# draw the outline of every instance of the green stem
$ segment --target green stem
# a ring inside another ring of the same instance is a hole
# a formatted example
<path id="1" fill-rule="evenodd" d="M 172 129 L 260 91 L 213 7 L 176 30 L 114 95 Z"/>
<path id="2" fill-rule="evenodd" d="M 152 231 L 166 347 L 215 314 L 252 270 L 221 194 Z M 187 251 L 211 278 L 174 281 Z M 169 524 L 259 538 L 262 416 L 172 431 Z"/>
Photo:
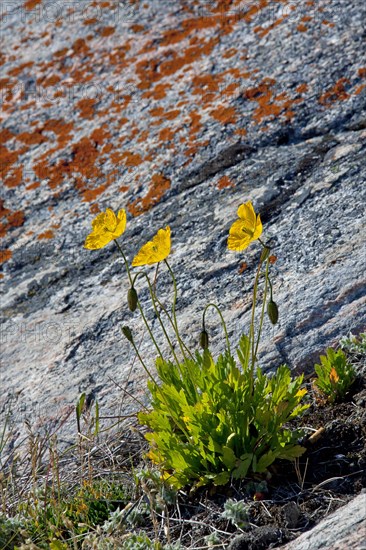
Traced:
<path id="1" fill-rule="evenodd" d="M 137 305 L 146 327 L 149 333 L 151 339 L 155 346 L 158 353 L 163 360 L 163 355 L 161 351 L 159 346 L 156 341 L 152 331 L 144 314 L 140 301 L 138 299 Z M 128 263 L 127 259 L 122 249 L 116 239 L 114 241 L 116 244 L 123 258 L 131 287 L 135 286 L 134 285 L 134 280 L 132 277 L 130 269 Z"/>
<path id="2" fill-rule="evenodd" d="M 259 278 L 261 274 L 261 269 L 263 261 L 262 260 L 262 255 L 261 255 L 255 279 L 253 290 L 253 298 L 251 318 L 249 338 L 249 346 L 251 346 L 251 365 L 250 374 L 252 390 L 253 390 L 254 380 L 255 355 L 255 340 L 254 336 L 255 328 L 255 315 L 257 295 L 258 286 Z"/>
<path id="3" fill-rule="evenodd" d="M 171 316 L 165 307 L 159 299 L 155 293 L 155 299 L 157 303 L 163 312 L 164 312 L 168 319 L 175 333 L 175 326 L 173 320 Z M 180 337 L 178 340 L 180 348 L 182 352 L 182 353 L 184 357 L 184 351 L 182 350 L 182 346 L 183 346 L 188 355 L 193 359 L 194 359 L 194 357 L 188 347 Z"/>
<path id="4" fill-rule="evenodd" d="M 169 346 L 171 350 L 177 365 L 179 365 L 179 361 L 175 352 L 174 347 L 166 330 L 156 305 L 157 299 L 156 301 L 156 296 L 153 290 L 153 285 L 152 285 L 148 276 L 145 272 L 138 272 L 135 276 L 133 282 L 140 276 L 144 276 L 146 278 L 149 288 L 151 298 L 154 310 L 158 320 L 160 324 Z"/>
<path id="5" fill-rule="evenodd" d="M 273 290 L 271 281 L 269 275 L 268 278 L 268 282 L 270 286 L 270 299 L 272 302 L 273 298 Z"/>
<path id="6" fill-rule="evenodd" d="M 117 247 L 123 258 L 125 265 L 127 273 L 131 287 L 133 286 L 133 283 L 131 274 L 127 259 L 121 247 L 116 239 L 114 239 L 114 241 Z"/>
<path id="7" fill-rule="evenodd" d="M 154 384 L 157 385 L 157 384 L 154 378 L 145 364 L 133 339 L 132 338 L 132 342 L 131 342 L 136 354 L 142 365 L 145 371 Z"/>
<path id="8" fill-rule="evenodd" d="M 227 349 L 230 356 L 231 352 L 229 339 L 226 324 L 220 309 L 217 305 L 213 303 L 209 303 L 205 308 L 203 313 L 203 317 L 202 322 L 204 330 L 205 328 L 205 318 L 206 312 L 209 307 L 211 307 L 215 308 L 220 317 L 222 325 L 224 330 L 226 341 Z"/>
<path id="9" fill-rule="evenodd" d="M 157 388 L 168 411 L 170 411 L 170 406 L 166 399 L 166 397 L 164 393 L 163 388 L 159 386 L 151 374 L 149 370 L 146 366 L 138 350 L 138 349 L 133 340 L 131 341 L 132 345 L 138 358 L 140 361 L 145 371 L 151 380 Z M 187 431 L 184 426 L 184 421 L 182 425 L 175 419 L 174 415 L 170 415 L 170 417 L 173 421 L 179 430 L 183 432 L 189 442 L 190 437 Z"/>
<path id="10" fill-rule="evenodd" d="M 269 256 L 266 261 L 265 281 L 265 285 L 261 313 L 260 322 L 258 331 L 257 338 L 254 355 L 254 361 L 256 361 L 259 344 L 261 335 L 264 317 L 265 312 L 265 308 L 267 299 L 268 283 L 270 283 L 271 287 L 271 298 L 272 296 L 272 286 L 269 280 Z"/>
<path id="11" fill-rule="evenodd" d="M 181 351 L 185 360 L 187 358 L 183 348 L 181 336 L 180 337 L 178 326 L 176 314 L 177 289 L 177 285 L 175 277 L 173 271 L 170 266 L 167 260 L 165 259 L 164 261 L 168 269 L 172 279 L 174 290 L 172 309 L 173 323 L 174 328 L 178 341 Z"/>

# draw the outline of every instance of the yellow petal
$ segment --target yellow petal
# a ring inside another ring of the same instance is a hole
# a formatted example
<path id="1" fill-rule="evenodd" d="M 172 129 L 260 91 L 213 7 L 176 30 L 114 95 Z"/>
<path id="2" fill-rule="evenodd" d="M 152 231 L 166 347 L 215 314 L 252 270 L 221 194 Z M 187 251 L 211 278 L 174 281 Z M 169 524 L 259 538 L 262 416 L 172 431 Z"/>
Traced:
<path id="1" fill-rule="evenodd" d="M 233 223 L 229 231 L 228 244 L 228 248 L 231 250 L 241 251 L 248 247 L 251 241 L 252 234 L 247 228 L 245 223 L 241 220 L 237 220 L 237 221 Z"/>
<path id="2" fill-rule="evenodd" d="M 138 253 L 133 259 L 132 266 L 150 265 L 166 259 L 170 252 L 171 244 L 170 234 L 171 235 L 170 227 L 168 226 L 164 229 L 159 229 L 157 233 L 152 240 L 143 245 Z"/>
<path id="3" fill-rule="evenodd" d="M 102 212 L 98 214 L 92 222 L 93 233 L 103 229 L 104 227 L 105 212 Z"/>
<path id="4" fill-rule="evenodd" d="M 117 224 L 115 229 L 113 233 L 114 233 L 114 238 L 118 238 L 119 237 L 124 233 L 126 226 L 126 212 L 124 209 L 120 209 L 117 215 Z"/>
<path id="5" fill-rule="evenodd" d="M 262 233 L 263 229 L 260 217 L 260 215 L 256 215 L 252 204 L 249 200 L 247 203 L 240 205 L 237 212 L 239 219 L 234 222 L 229 230 L 228 247 L 231 250 L 241 251 L 248 247 L 251 242 L 259 238 Z"/>
<path id="6" fill-rule="evenodd" d="M 256 221 L 256 217 L 254 209 L 252 204 L 250 200 L 248 202 L 239 206 L 237 213 L 239 218 L 246 221 L 250 224 L 250 226 L 254 228 L 255 226 Z"/>
<path id="7" fill-rule="evenodd" d="M 103 233 L 93 232 L 87 236 L 84 246 L 84 248 L 91 250 L 101 249 L 102 248 L 108 244 L 113 238 L 111 235 L 105 232 Z"/>
<path id="8" fill-rule="evenodd" d="M 261 221 L 260 216 L 258 213 L 256 221 L 256 225 L 255 230 L 253 236 L 253 240 L 254 240 L 258 239 L 261 235 L 263 230 L 262 222 Z"/>
<path id="9" fill-rule="evenodd" d="M 106 229 L 111 232 L 114 232 L 116 228 L 117 224 L 117 219 L 115 214 L 114 211 L 109 208 L 106 208 L 105 216 L 104 219 L 105 229 Z"/>

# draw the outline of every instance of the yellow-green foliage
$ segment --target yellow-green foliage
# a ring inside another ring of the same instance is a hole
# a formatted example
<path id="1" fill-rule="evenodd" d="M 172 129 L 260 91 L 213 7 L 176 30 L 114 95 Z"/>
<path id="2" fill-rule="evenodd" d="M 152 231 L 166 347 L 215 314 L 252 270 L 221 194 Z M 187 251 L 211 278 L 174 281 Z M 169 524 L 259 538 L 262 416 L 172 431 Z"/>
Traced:
<path id="1" fill-rule="evenodd" d="M 354 367 L 348 362 L 345 354 L 341 349 L 337 351 L 329 347 L 325 355 L 320 356 L 321 365 L 316 363 L 314 367 L 317 377 L 313 382 L 314 389 L 324 396 L 328 402 L 332 403 L 343 398 L 355 380 L 356 376 Z"/>
<path id="2" fill-rule="evenodd" d="M 161 385 L 149 381 L 149 388 L 152 395 L 152 412 L 139 414 L 139 421 L 153 430 L 146 436 L 151 446 L 149 457 L 163 468 L 165 478 L 178 487 L 194 482 L 199 486 L 207 483 L 224 484 L 232 478 L 242 478 L 250 472 L 262 473 L 278 458 L 293 460 L 305 451 L 297 443 L 300 433 L 284 428 L 287 421 L 301 414 L 309 406 L 300 402 L 307 390 L 301 390 L 302 376 L 292 379 L 286 366 L 279 367 L 273 377 L 265 376 L 259 368 L 252 388 L 247 358 L 249 342 L 247 336 L 242 336 L 237 354 L 243 369 L 239 368 L 234 358 L 227 353 L 220 356 L 216 363 L 207 349 L 192 360 L 187 360 L 178 367 L 175 363 L 158 359 L 156 365 Z"/>

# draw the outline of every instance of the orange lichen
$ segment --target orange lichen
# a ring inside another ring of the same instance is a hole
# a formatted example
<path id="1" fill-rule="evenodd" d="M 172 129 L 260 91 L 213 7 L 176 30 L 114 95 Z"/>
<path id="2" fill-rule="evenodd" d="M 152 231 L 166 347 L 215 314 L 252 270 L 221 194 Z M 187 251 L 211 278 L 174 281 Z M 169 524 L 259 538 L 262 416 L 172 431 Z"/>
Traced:
<path id="1" fill-rule="evenodd" d="M 223 58 L 228 59 L 232 57 L 236 54 L 238 50 L 235 48 L 230 48 L 223 54 Z"/>
<path id="2" fill-rule="evenodd" d="M 262 123 L 266 119 L 272 120 L 282 114 L 284 116 L 288 119 L 291 119 L 295 113 L 289 108 L 302 100 L 300 99 L 289 99 L 285 91 L 277 96 L 273 96 L 273 89 L 276 83 L 275 79 L 265 78 L 258 86 L 247 89 L 244 93 L 244 97 L 250 101 L 256 101 L 258 105 L 253 114 L 254 121 L 258 124 Z M 269 127 L 262 127 L 260 131 L 267 131 Z"/>
<path id="3" fill-rule="evenodd" d="M 175 135 L 175 131 L 170 128 L 163 128 L 159 133 L 159 141 L 164 142 L 169 142 L 173 140 Z"/>
<path id="4" fill-rule="evenodd" d="M 57 75 L 51 75 L 51 76 L 44 78 L 40 78 L 37 80 L 37 84 L 45 87 L 49 87 L 54 86 L 60 82 L 61 78 Z"/>
<path id="5" fill-rule="evenodd" d="M 3 263 L 9 260 L 12 256 L 12 251 L 9 249 L 2 249 L 4 250 L 0 250 L 0 263 Z"/>
<path id="6" fill-rule="evenodd" d="M 120 154 L 120 158 L 124 163 L 127 167 L 133 167 L 142 164 L 143 160 L 141 156 L 137 153 L 134 153 L 127 151 Z"/>
<path id="7" fill-rule="evenodd" d="M 324 19 L 324 20 L 321 21 L 322 25 L 325 25 L 330 27 L 333 28 L 335 27 L 335 24 L 334 23 Z"/>
<path id="8" fill-rule="evenodd" d="M 308 31 L 308 27 L 305 24 L 301 23 L 297 26 L 297 30 L 300 32 L 304 32 Z"/>
<path id="9" fill-rule="evenodd" d="M 22 166 L 17 166 L 19 167 L 12 168 L 10 172 L 8 174 L 6 178 L 4 178 L 4 183 L 7 187 L 12 188 L 14 188 L 18 186 L 22 183 L 23 177 L 23 170 Z"/>
<path id="10" fill-rule="evenodd" d="M 332 106 L 331 105 L 338 101 L 343 101 L 349 98 L 349 94 L 345 91 L 345 86 L 350 84 L 349 79 L 343 77 L 337 81 L 331 89 L 321 95 L 318 102 L 326 107 Z"/>
<path id="11" fill-rule="evenodd" d="M 267 27 L 264 28 L 260 26 L 254 28 L 254 32 L 256 32 L 260 37 L 261 38 L 265 37 L 268 33 L 282 23 L 287 18 L 286 14 L 275 21 Z"/>
<path id="12" fill-rule="evenodd" d="M 78 188 L 84 189 L 83 179 L 88 180 L 92 180 L 101 176 L 101 171 L 96 165 L 99 154 L 96 142 L 86 136 L 73 145 L 71 151 L 71 160 L 61 159 L 54 165 L 49 165 L 46 161 L 48 153 L 43 157 L 41 157 L 39 162 L 32 168 L 38 178 L 49 180 L 48 184 L 53 189 L 63 182 L 65 176 L 69 176 L 79 174 L 83 178 L 76 177 L 75 181 Z"/>
<path id="13" fill-rule="evenodd" d="M 181 52 L 178 52 L 172 49 L 167 50 L 164 55 L 156 58 L 144 59 L 136 63 L 136 73 L 140 79 L 137 87 L 142 90 L 150 89 L 154 83 L 165 77 L 171 76 L 178 72 L 185 66 L 193 63 L 203 56 L 208 56 L 212 51 L 214 47 L 219 41 L 218 36 L 207 40 L 202 39 L 198 43 L 188 47 Z"/>
<path id="14" fill-rule="evenodd" d="M 1 218 L 8 215 L 7 214 L 11 212 L 9 208 L 4 207 L 4 202 L 6 202 L 2 199 L 0 199 L 0 218 Z"/>
<path id="15" fill-rule="evenodd" d="M 4 144 L 12 138 L 14 137 L 14 133 L 9 130 L 5 128 L 4 127 L 1 131 L 0 129 L 0 144 Z"/>
<path id="16" fill-rule="evenodd" d="M 302 83 L 296 87 L 296 91 L 300 94 L 304 93 L 308 91 L 308 85 L 306 83 Z"/>
<path id="17" fill-rule="evenodd" d="M 172 120 L 176 118 L 180 114 L 180 110 L 179 109 L 175 109 L 175 110 L 168 111 L 163 114 L 163 118 L 166 120 Z"/>
<path id="18" fill-rule="evenodd" d="M 83 25 L 92 25 L 98 22 L 98 19 L 94 17 L 95 18 L 91 18 L 84 20 Z"/>
<path id="19" fill-rule="evenodd" d="M 73 43 L 72 48 L 74 52 L 74 54 L 81 55 L 88 55 L 90 52 L 90 50 L 84 39 L 80 38 Z"/>
<path id="20" fill-rule="evenodd" d="M 11 151 L 3 145 L 0 145 L 0 176 L 5 179 L 5 178 L 10 171 L 13 165 L 18 161 L 19 155 L 19 151 Z"/>
<path id="21" fill-rule="evenodd" d="M 87 189 L 82 192 L 83 198 L 83 202 L 91 202 L 93 201 L 108 188 L 108 184 L 104 184 L 94 189 Z"/>
<path id="22" fill-rule="evenodd" d="M 145 30 L 145 27 L 143 25 L 135 24 L 130 27 L 130 28 L 133 32 L 137 33 Z"/>
<path id="23" fill-rule="evenodd" d="M 43 143 L 47 141 L 46 137 L 42 135 L 42 129 L 37 129 L 31 132 L 24 132 L 17 135 L 17 139 L 22 142 L 28 145 L 32 145 L 39 144 Z"/>
<path id="24" fill-rule="evenodd" d="M 28 185 L 26 188 L 26 190 L 33 190 L 39 187 L 40 187 L 40 182 L 37 181 L 32 184 Z"/>
<path id="25" fill-rule="evenodd" d="M 142 96 L 142 97 L 150 99 L 151 98 L 157 100 L 164 99 L 166 96 L 166 92 L 171 88 L 171 84 L 167 83 L 161 84 L 163 83 L 160 83 L 150 90 L 146 91 Z"/>
<path id="26" fill-rule="evenodd" d="M 90 206 L 90 213 L 95 215 L 96 214 L 100 212 L 100 208 L 98 204 L 96 203 L 94 203 L 94 204 Z"/>
<path id="27" fill-rule="evenodd" d="M 209 144 L 209 140 L 208 140 L 201 142 L 197 142 L 193 145 L 189 147 L 184 151 L 184 155 L 188 157 L 192 157 L 195 156 L 199 149 L 202 148 L 207 147 Z M 190 161 L 189 161 L 185 164 L 189 164 Z"/>
<path id="28" fill-rule="evenodd" d="M 241 274 L 248 268 L 248 264 L 247 263 L 243 261 L 244 262 L 241 262 L 238 269 L 238 273 Z"/>
<path id="29" fill-rule="evenodd" d="M 50 239 L 54 238 L 54 234 L 52 230 L 46 230 L 46 231 L 38 235 L 38 240 L 49 239 Z"/>
<path id="30" fill-rule="evenodd" d="M 35 63 L 31 61 L 22 64 L 17 67 L 14 68 L 9 71 L 8 70 L 8 75 L 13 76 L 17 76 L 23 72 L 24 70 L 24 69 L 32 67 L 34 64 Z"/>
<path id="31" fill-rule="evenodd" d="M 115 33 L 115 28 L 110 26 L 106 26 L 108 27 L 101 27 L 103 28 L 99 29 L 99 33 L 102 37 L 106 37 L 110 36 Z"/>
<path id="32" fill-rule="evenodd" d="M 161 200 L 166 191 L 170 188 L 171 184 L 170 180 L 162 174 L 154 174 L 150 183 L 148 191 L 144 198 L 139 198 L 129 204 L 127 208 L 131 214 L 135 217 L 140 215 L 148 211 Z"/>
<path id="33" fill-rule="evenodd" d="M 158 117 L 162 116 L 164 112 L 164 108 L 160 106 L 161 107 L 156 107 L 152 108 L 149 112 L 149 116 L 150 115 L 154 117 Z"/>
<path id="34" fill-rule="evenodd" d="M 354 90 L 354 94 L 357 95 L 358 95 L 366 88 L 366 84 L 361 84 L 363 85 L 360 85 Z"/>
<path id="35" fill-rule="evenodd" d="M 80 115 L 78 115 L 82 118 L 88 119 L 92 119 L 94 116 L 95 110 L 94 112 L 94 107 L 96 103 L 96 99 L 91 98 L 87 98 L 79 101 L 76 105 L 76 106 L 80 111 Z"/>
<path id="36" fill-rule="evenodd" d="M 232 124 L 236 122 L 238 115 L 238 113 L 234 107 L 226 107 L 223 105 L 209 112 L 214 119 L 223 124 Z"/>
<path id="37" fill-rule="evenodd" d="M 223 175 L 219 180 L 217 184 L 217 188 L 221 190 L 230 187 L 234 187 L 234 186 L 233 182 L 228 178 L 230 177 Z"/>
<path id="38" fill-rule="evenodd" d="M 65 146 L 63 145 L 70 140 L 70 133 L 73 129 L 73 122 L 67 123 L 62 119 L 50 119 L 45 122 L 43 128 L 43 132 L 52 132 L 57 135 L 59 147 Z"/>
<path id="39" fill-rule="evenodd" d="M 358 71 L 358 76 L 361 78 L 366 78 L 366 68 L 359 68 Z"/>
<path id="40" fill-rule="evenodd" d="M 8 222 L 8 224 L 9 228 L 14 227 L 21 227 L 24 223 L 25 219 L 24 212 L 20 211 L 14 211 L 6 215 Z"/>

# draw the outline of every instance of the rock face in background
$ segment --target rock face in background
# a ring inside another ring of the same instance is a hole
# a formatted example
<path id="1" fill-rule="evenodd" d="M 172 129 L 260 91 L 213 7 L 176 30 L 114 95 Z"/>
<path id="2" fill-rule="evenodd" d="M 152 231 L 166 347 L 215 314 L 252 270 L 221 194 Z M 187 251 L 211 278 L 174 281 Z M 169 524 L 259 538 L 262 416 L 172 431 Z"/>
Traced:
<path id="1" fill-rule="evenodd" d="M 2 237 L 1 412 L 10 404 L 20 428 L 24 419 L 55 425 L 82 392 L 94 392 L 103 414 L 118 414 L 121 395 L 114 382 L 129 383 L 129 391 L 140 398 L 145 392 L 144 376 L 127 341 L 120 334 L 120 324 L 130 324 L 141 350 L 153 365 L 154 354 L 138 315 L 129 313 L 126 303 L 127 277 L 114 243 L 97 252 L 82 249 L 95 214 L 106 207 L 128 210 L 127 230 L 120 241 L 130 261 L 141 245 L 168 223 L 172 229 L 173 250 L 170 261 L 178 280 L 178 319 L 187 343 L 196 347 L 204 304 L 214 301 L 222 308 L 233 344 L 249 324 L 252 284 L 260 250 L 256 243 L 240 255 L 227 252 L 226 237 L 239 205 L 250 199 L 263 218 L 265 239 L 270 239 L 278 259 L 273 269 L 274 296 L 280 311 L 280 322 L 273 328 L 267 321 L 260 353 L 262 367 L 269 370 L 286 361 L 296 372 L 309 371 L 321 352 L 350 331 L 357 333 L 365 327 L 365 246 L 364 221 L 366 130 L 366 5 L 364 0 L 340 1 L 229 1 L 225 0 L 117 2 L 50 2 L 14 0 L 4 3 L 1 22 L 1 103 L 0 162 L 2 178 L 0 224 Z M 218 318 L 212 311 L 207 321 L 214 353 L 223 349 L 224 342 Z M 169 277 L 163 270 L 157 288 L 168 304 L 172 291 Z M 138 289 L 148 317 L 158 330 L 143 282 Z"/>

